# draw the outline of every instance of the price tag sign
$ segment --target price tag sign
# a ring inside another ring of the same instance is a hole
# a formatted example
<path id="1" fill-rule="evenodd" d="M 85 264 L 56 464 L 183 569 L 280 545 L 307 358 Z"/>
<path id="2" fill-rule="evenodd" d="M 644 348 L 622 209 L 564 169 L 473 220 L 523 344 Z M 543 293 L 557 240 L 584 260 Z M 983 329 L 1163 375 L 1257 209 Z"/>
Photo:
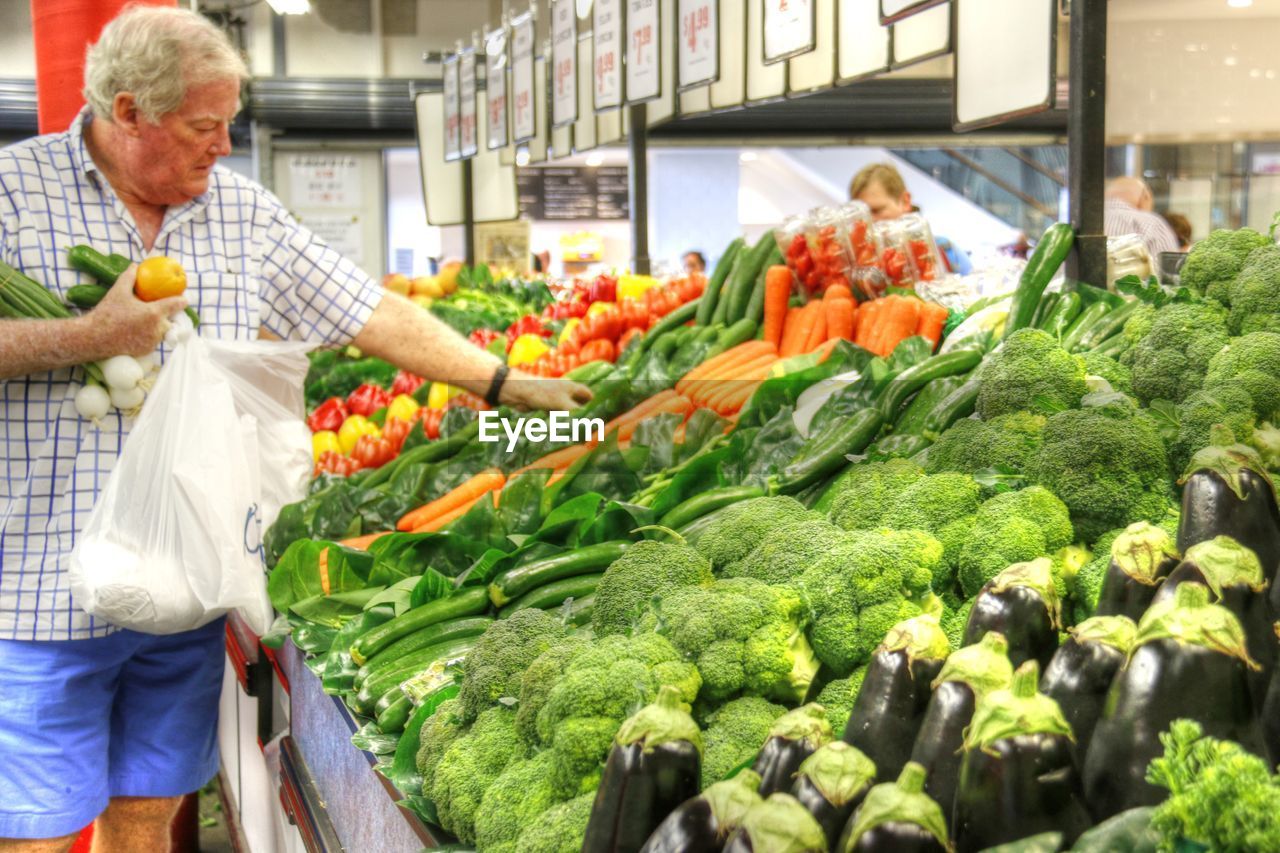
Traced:
<path id="1" fill-rule="evenodd" d="M 444 120 L 445 143 L 444 148 L 446 161 L 458 160 L 461 155 L 461 135 L 459 58 L 456 54 L 445 58 L 442 63 L 443 79 Z"/>
<path id="2" fill-rule="evenodd" d="M 629 104 L 636 104 L 655 99 L 661 94 L 660 41 L 662 36 L 659 0 L 627 0 L 626 85 L 626 97 Z"/>
<path id="3" fill-rule="evenodd" d="M 536 130 L 534 88 L 535 84 L 534 61 L 534 20 L 531 14 L 526 13 L 513 21 L 512 28 L 511 62 L 512 76 L 512 129 L 515 143 L 523 143 L 535 137 Z"/>
<path id="4" fill-rule="evenodd" d="M 912 15 L 941 4 L 944 0 L 880 0 L 880 21 L 882 25 L 898 22 Z"/>
<path id="5" fill-rule="evenodd" d="M 719 78 L 719 0 L 679 0 L 678 6 L 679 28 L 678 57 L 678 72 L 679 90 L 683 90 L 713 82 Z"/>
<path id="6" fill-rule="evenodd" d="M 552 58 L 552 126 L 559 127 L 574 122 L 577 117 L 577 45 L 575 0 L 555 0 L 551 8 Z"/>
<path id="7" fill-rule="evenodd" d="M 624 27 L 624 0 L 595 0 L 593 7 L 593 104 L 597 112 L 622 106 L 622 66 Z"/>
<path id="8" fill-rule="evenodd" d="M 508 108 L 507 89 L 507 34 L 505 29 L 499 29 L 486 36 L 485 50 L 487 102 L 486 106 L 487 138 L 487 149 L 494 150 L 506 147 L 508 143 L 508 131 L 507 112 Z"/>
<path id="9" fill-rule="evenodd" d="M 463 52 L 459 58 L 460 142 L 460 156 L 468 159 L 478 154 L 478 139 L 476 85 L 476 53 L 474 47 Z"/>
<path id="10" fill-rule="evenodd" d="M 815 0 L 764 0 L 763 32 L 764 36 L 764 63 L 771 64 L 814 50 L 816 44 L 816 19 Z"/>

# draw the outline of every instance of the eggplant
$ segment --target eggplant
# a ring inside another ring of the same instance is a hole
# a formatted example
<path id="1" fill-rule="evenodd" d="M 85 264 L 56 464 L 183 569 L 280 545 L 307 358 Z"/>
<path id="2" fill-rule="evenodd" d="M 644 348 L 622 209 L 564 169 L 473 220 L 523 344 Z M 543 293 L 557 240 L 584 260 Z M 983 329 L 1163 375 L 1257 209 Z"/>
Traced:
<path id="1" fill-rule="evenodd" d="M 1280 668 L 1275 668 L 1273 673 L 1262 711 L 1262 722 L 1265 746 L 1269 757 L 1270 764 L 1273 768 L 1280 763 Z M 1280 635 L 1280 622 L 1273 626 L 1277 635 Z"/>
<path id="2" fill-rule="evenodd" d="M 965 628 L 964 640 L 965 646 L 975 644 L 989 631 L 996 631 L 1004 635 L 1008 643 L 1010 661 L 1015 669 L 1027 660 L 1036 660 L 1042 669 L 1046 668 L 1057 648 L 1061 619 L 1060 601 L 1052 578 L 1052 564 L 1048 558 L 1040 558 L 1033 561 L 1011 565 L 984 586 L 975 600 Z"/>
<path id="3" fill-rule="evenodd" d="M 874 782 L 876 769 L 872 761 L 857 749 L 842 741 L 835 741 L 820 748 L 801 765 L 791 792 L 800 803 L 805 806 L 823 828 L 830 849 L 834 849 L 844 827 L 855 810 L 863 801 Z"/>
<path id="4" fill-rule="evenodd" d="M 1062 832 L 1064 845 L 1069 845 L 1091 825 L 1081 783 L 1075 764 L 1071 728 L 1057 702 L 1038 691 L 1040 666 L 1031 659 L 1016 670 L 1010 689 L 992 691 L 981 699 L 966 734 L 960 778 L 953 813 L 953 828 L 957 851 L 967 853 L 1051 831 Z"/>
<path id="5" fill-rule="evenodd" d="M 1146 769 L 1152 759 L 1164 753 L 1159 737 L 1175 719 L 1188 718 L 1201 723 L 1206 735 L 1236 741 L 1257 755 L 1264 755 L 1261 733 L 1249 693 L 1248 671 L 1258 665 L 1249 657 L 1244 632 L 1238 619 L 1227 608 L 1210 603 L 1210 589 L 1198 583 L 1179 584 L 1173 600 L 1153 604 L 1140 623 L 1129 659 L 1113 681 L 1101 717 L 1091 739 L 1084 766 L 1084 786 L 1089 807 L 1097 822 L 1134 807 L 1159 804 L 1168 792 L 1146 782 Z"/>
<path id="6" fill-rule="evenodd" d="M 748 811 L 739 828 L 731 835 L 722 853 L 827 853 L 826 837 L 817 821 L 798 800 L 786 793 L 775 793 Z"/>
<path id="7" fill-rule="evenodd" d="M 935 615 L 927 614 L 896 624 L 873 655 L 844 731 L 843 740 L 866 754 L 875 764 L 877 781 L 882 783 L 894 780 L 910 758 L 912 749 L 930 700 L 932 683 L 939 673 L 950 650 L 950 644 Z"/>
<path id="8" fill-rule="evenodd" d="M 825 707 L 815 703 L 810 703 L 781 716 L 771 727 L 769 735 L 757 756 L 752 768 L 761 777 L 760 796 L 766 798 L 775 793 L 789 791 L 801 764 L 834 737 L 833 730 L 827 719 Z"/>
<path id="9" fill-rule="evenodd" d="M 871 790 L 853 818 L 847 825 L 835 850 L 847 853 L 943 853 L 951 850 L 947 827 L 942 808 L 924 792 L 926 773 L 922 766 L 908 761 L 895 782 L 881 783 Z"/>
<path id="10" fill-rule="evenodd" d="M 1142 520 L 1131 525 L 1114 541 L 1111 550 L 1111 559 L 1103 580 L 1095 612 L 1096 616 L 1124 616 L 1136 623 L 1150 604 L 1161 582 L 1179 562 L 1179 555 L 1174 538 L 1167 531 Z"/>
<path id="11" fill-rule="evenodd" d="M 926 772 L 925 793 L 942 806 L 945 819 L 950 820 L 960 770 L 965 729 L 970 723 L 979 697 L 991 691 L 1008 688 L 1014 674 L 1007 655 L 1007 642 L 1001 633 L 990 631 L 978 643 L 962 648 L 949 656 L 933 684 L 933 692 L 909 760 L 923 766 Z"/>
<path id="12" fill-rule="evenodd" d="M 698 794 L 701 769 L 702 736 L 698 727 L 682 703 L 680 691 L 675 687 L 663 686 L 654 701 L 623 722 L 608 756 L 586 830 L 582 853 L 636 853 L 669 814 L 688 799 Z"/>
<path id="13" fill-rule="evenodd" d="M 1254 552 L 1228 536 L 1219 536 L 1189 547 L 1183 560 L 1170 576 L 1155 599 L 1156 603 L 1171 601 L 1178 586 L 1187 582 L 1203 584 L 1211 590 L 1211 600 L 1224 606 L 1238 618 L 1245 633 L 1247 651 L 1261 668 L 1250 673 L 1250 694 L 1257 712 L 1261 713 L 1276 658 L 1276 639 L 1272 625 L 1269 602 L 1264 591 L 1266 582 L 1260 562 Z"/>
<path id="14" fill-rule="evenodd" d="M 684 802 L 662 822 L 641 848 L 640 853 L 716 853 L 722 849 L 730 834 L 738 828 L 747 812 L 754 806 L 763 802 L 758 792 L 761 781 L 759 775 L 748 769 L 743 769 L 731 778 L 708 786 L 701 794 Z"/>
<path id="15" fill-rule="evenodd" d="M 1213 446 L 1202 449 L 1194 455 L 1182 479 L 1183 497 L 1177 544 L 1183 554 L 1193 545 L 1224 534 L 1231 537 L 1257 554 L 1268 582 L 1274 581 L 1280 559 L 1280 518 L 1274 485 L 1260 456 L 1251 448 L 1241 445 L 1227 447 Z M 1272 586 L 1273 609 L 1280 604 L 1280 597 Z"/>
<path id="16" fill-rule="evenodd" d="M 1124 664 L 1135 639 L 1137 627 L 1132 620 L 1124 616 L 1099 616 L 1087 620 L 1069 630 L 1070 637 L 1059 649 L 1041 678 L 1040 691 L 1058 703 L 1074 735 L 1074 754 L 1077 767 L 1082 767 L 1090 739 L 1101 715 L 1112 682 Z"/>

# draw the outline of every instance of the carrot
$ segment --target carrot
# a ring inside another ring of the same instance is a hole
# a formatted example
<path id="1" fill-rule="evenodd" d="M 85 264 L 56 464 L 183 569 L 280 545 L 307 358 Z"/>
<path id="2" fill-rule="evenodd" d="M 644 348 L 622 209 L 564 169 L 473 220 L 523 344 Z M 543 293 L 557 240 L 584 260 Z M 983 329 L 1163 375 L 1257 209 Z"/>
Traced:
<path id="1" fill-rule="evenodd" d="M 837 284 L 833 284 L 826 289 L 823 295 L 824 301 L 844 298 L 853 299 L 853 295 L 851 289 L 845 285 Z"/>
<path id="2" fill-rule="evenodd" d="M 790 357 L 805 351 L 805 346 L 812 335 L 821 309 L 821 302 L 811 302 L 801 308 L 794 321 L 794 332 L 789 318 L 788 326 L 779 353 L 780 357 Z"/>
<path id="3" fill-rule="evenodd" d="M 468 513 L 474 505 L 484 498 L 486 494 L 481 494 L 474 499 L 442 514 L 429 519 L 413 529 L 412 533 L 420 533 L 435 532 Z"/>
<path id="4" fill-rule="evenodd" d="M 724 389 L 733 385 L 739 380 L 755 377 L 762 370 L 767 371 L 777 360 L 776 356 L 766 354 L 745 364 L 741 365 L 734 370 L 726 373 L 717 379 L 709 380 L 698 388 L 698 396 L 694 399 L 705 407 L 709 407 L 709 400 Z"/>
<path id="5" fill-rule="evenodd" d="M 328 569 L 328 559 L 329 549 L 325 548 L 320 554 L 318 560 L 318 571 L 322 594 L 326 595 L 330 595 L 331 585 Z"/>
<path id="6" fill-rule="evenodd" d="M 550 486 L 564 477 L 568 469 L 567 468 L 556 469 L 548 479 L 545 486 Z"/>
<path id="7" fill-rule="evenodd" d="M 824 298 L 824 308 L 826 315 L 826 335 L 828 339 L 840 339 L 853 340 L 855 309 L 853 300 L 845 298 Z"/>
<path id="8" fill-rule="evenodd" d="M 340 541 L 339 544 L 356 550 L 367 551 L 370 545 L 375 541 L 384 536 L 388 535 L 393 531 L 383 531 Z M 327 549 L 326 552 L 326 565 L 327 563 Z"/>
<path id="9" fill-rule="evenodd" d="M 596 444 L 595 440 L 581 444 L 568 446 L 552 452 L 513 472 L 508 479 L 513 479 L 517 476 L 530 470 L 547 468 L 556 469 L 567 467 L 579 458 L 592 450 Z"/>
<path id="10" fill-rule="evenodd" d="M 876 320 L 883 310 L 883 300 L 877 299 L 865 303 L 857 312 L 854 337 L 854 342 L 859 346 L 870 351 L 870 345 L 871 331 L 874 327 Z"/>
<path id="11" fill-rule="evenodd" d="M 789 268 L 784 265 L 774 265 L 766 272 L 765 285 L 763 339 L 777 346 L 781 343 L 784 326 L 788 313 L 788 302 L 792 288 L 792 274 Z"/>
<path id="12" fill-rule="evenodd" d="M 820 345 L 815 351 L 819 356 L 818 363 L 823 363 L 829 358 L 835 347 L 842 338 L 834 337 L 830 337 L 827 341 Z"/>
<path id="13" fill-rule="evenodd" d="M 724 415 L 736 413 L 743 407 L 763 382 L 761 380 L 733 388 L 731 392 L 719 400 L 716 409 L 717 413 Z"/>
<path id="14" fill-rule="evenodd" d="M 826 312 L 821 302 L 814 302 L 812 327 L 804 344 L 801 349 L 802 354 L 811 352 L 827 338 Z"/>
<path id="15" fill-rule="evenodd" d="M 489 468 L 475 475 L 446 494 L 408 513 L 399 520 L 397 528 L 402 531 L 414 530 L 435 519 L 451 512 L 464 504 L 469 505 L 488 492 L 501 488 L 505 483 L 505 477 L 498 468 Z"/>
<path id="16" fill-rule="evenodd" d="M 796 347 L 796 338 L 800 333 L 801 319 L 804 315 L 805 308 L 798 307 L 789 308 L 784 321 L 783 333 L 778 347 L 779 355 L 784 355 L 791 352 Z"/>
<path id="17" fill-rule="evenodd" d="M 605 433 L 607 434 L 629 423 L 641 420 L 679 394 L 673 389 L 666 389 L 646 399 L 628 411 L 616 417 L 605 425 Z"/>
<path id="18" fill-rule="evenodd" d="M 630 421 L 619 428 L 618 437 L 620 441 L 625 441 L 630 439 L 642 421 L 664 414 L 678 414 L 686 417 L 694 408 L 694 404 L 682 395 L 673 395 L 657 409 L 650 412 L 643 418 L 635 421 Z"/>
<path id="19" fill-rule="evenodd" d="M 880 324 L 880 333 L 877 337 L 877 353 L 884 357 L 889 356 L 901 341 L 914 335 L 919 315 L 921 300 L 895 295 L 887 299 L 893 300 L 887 308 L 884 319 Z"/>
<path id="20" fill-rule="evenodd" d="M 682 392 L 691 399 L 697 400 L 699 396 L 706 393 L 706 389 L 734 372 L 745 364 L 764 358 L 776 358 L 777 354 L 772 344 L 762 341 L 754 341 L 762 346 L 742 350 L 733 360 L 723 362 L 714 369 L 706 372 L 699 378 L 687 384 Z"/>
<path id="21" fill-rule="evenodd" d="M 949 315 L 948 309 L 938 303 L 926 302 L 921 306 L 919 320 L 915 333 L 929 340 L 935 348 L 941 339 L 943 330 Z"/>
<path id="22" fill-rule="evenodd" d="M 710 378 L 722 367 L 736 363 L 745 358 L 753 358 L 767 352 L 776 354 L 776 345 L 760 340 L 751 340 L 738 345 L 712 358 L 688 372 L 682 379 L 677 382 L 675 388 L 678 393 L 684 393 L 690 384 L 704 378 Z"/>

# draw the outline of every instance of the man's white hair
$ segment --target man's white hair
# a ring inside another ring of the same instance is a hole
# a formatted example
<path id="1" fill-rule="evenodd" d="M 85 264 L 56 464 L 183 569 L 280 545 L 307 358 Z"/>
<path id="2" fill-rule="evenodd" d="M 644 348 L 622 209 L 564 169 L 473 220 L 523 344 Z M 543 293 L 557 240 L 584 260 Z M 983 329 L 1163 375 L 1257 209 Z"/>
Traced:
<path id="1" fill-rule="evenodd" d="M 242 58 L 221 30 L 197 12 L 178 8 L 131 5 L 104 27 L 97 42 L 87 49 L 84 96 L 96 116 L 111 121 L 113 101 L 118 93 L 132 92 L 142 117 L 153 123 L 181 106 L 189 87 L 230 79 L 243 81 L 249 78 L 249 72 Z"/>

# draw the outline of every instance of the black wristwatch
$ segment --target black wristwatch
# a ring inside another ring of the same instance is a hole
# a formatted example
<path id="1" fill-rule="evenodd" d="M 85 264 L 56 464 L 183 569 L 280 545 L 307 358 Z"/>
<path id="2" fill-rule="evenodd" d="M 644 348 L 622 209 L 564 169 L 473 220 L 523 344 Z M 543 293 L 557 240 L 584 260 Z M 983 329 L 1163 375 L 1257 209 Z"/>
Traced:
<path id="1" fill-rule="evenodd" d="M 489 406 L 494 407 L 499 405 L 500 397 L 502 388 L 509 373 L 509 368 L 505 365 L 500 364 L 496 370 L 484 399 Z"/>

